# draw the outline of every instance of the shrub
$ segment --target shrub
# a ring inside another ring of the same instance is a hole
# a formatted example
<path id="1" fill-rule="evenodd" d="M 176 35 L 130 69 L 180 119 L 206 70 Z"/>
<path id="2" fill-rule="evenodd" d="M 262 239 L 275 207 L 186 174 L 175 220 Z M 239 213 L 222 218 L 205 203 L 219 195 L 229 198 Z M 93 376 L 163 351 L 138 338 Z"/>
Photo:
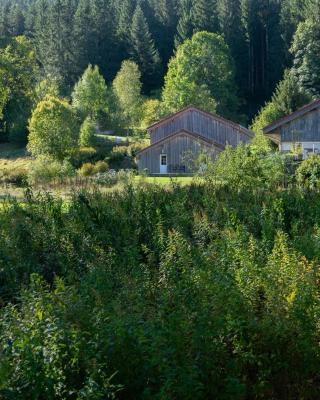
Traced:
<path id="1" fill-rule="evenodd" d="M 66 178 L 71 177 L 75 175 L 75 171 L 73 167 L 69 161 L 65 160 L 62 162 L 46 157 L 40 157 L 34 161 L 31 165 L 28 175 L 28 179 L 29 183 L 33 184 L 42 183 L 49 183 L 53 181 L 57 180 L 61 182 Z"/>
<path id="2" fill-rule="evenodd" d="M 111 187 L 117 184 L 118 182 L 118 177 L 116 172 L 112 170 L 107 172 L 97 174 L 94 178 L 94 182 L 99 185 L 104 186 Z"/>
<path id="3" fill-rule="evenodd" d="M 94 146 L 96 142 L 95 138 L 96 130 L 94 122 L 92 121 L 90 117 L 87 117 L 84 121 L 82 125 L 80 130 L 79 145 L 83 147 L 87 147 Z"/>
<path id="4" fill-rule="evenodd" d="M 296 172 L 296 178 L 298 183 L 303 187 L 310 190 L 315 189 L 320 189 L 320 157 L 317 155 L 311 155 L 308 159 L 304 160 L 298 168 Z"/>
<path id="5" fill-rule="evenodd" d="M 136 157 L 137 153 L 141 151 L 142 150 L 148 146 L 145 143 L 141 142 L 135 142 L 137 143 L 133 143 L 127 147 L 127 154 L 128 154 L 133 157 Z"/>
<path id="6" fill-rule="evenodd" d="M 77 146 L 79 127 L 74 110 L 66 101 L 53 97 L 49 97 L 39 103 L 33 112 L 32 116 L 29 123 L 29 140 L 27 148 L 34 157 L 45 156 L 50 157 L 61 161 L 72 153 Z"/>
<path id="7" fill-rule="evenodd" d="M 120 170 L 117 174 L 118 181 L 126 185 L 133 183 L 134 179 L 135 175 L 136 177 L 136 172 L 133 170 Z"/>
<path id="8" fill-rule="evenodd" d="M 116 168 L 120 166 L 121 164 L 125 159 L 128 155 L 128 150 L 127 146 L 115 146 L 112 150 L 108 158 L 109 164 L 113 166 L 112 167 Z"/>
<path id="9" fill-rule="evenodd" d="M 98 161 L 94 166 L 93 172 L 95 173 L 93 174 L 101 173 L 103 173 L 109 170 L 107 169 L 109 168 L 107 162 L 103 161 Z"/>
<path id="10" fill-rule="evenodd" d="M 78 170 L 78 174 L 81 176 L 86 177 L 90 176 L 94 174 L 94 165 L 91 163 L 84 163 L 80 169 Z"/>
<path id="11" fill-rule="evenodd" d="M 91 163 L 95 162 L 98 156 L 97 151 L 95 148 L 91 147 L 81 147 L 74 152 L 71 158 L 72 163 L 75 168 L 79 168 L 83 165 L 82 164 L 90 162 Z"/>

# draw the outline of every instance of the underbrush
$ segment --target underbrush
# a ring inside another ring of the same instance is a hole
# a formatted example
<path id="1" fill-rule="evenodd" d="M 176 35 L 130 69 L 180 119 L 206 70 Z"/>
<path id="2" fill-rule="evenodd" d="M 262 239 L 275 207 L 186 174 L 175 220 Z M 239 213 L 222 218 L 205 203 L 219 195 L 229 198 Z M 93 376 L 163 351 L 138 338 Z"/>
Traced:
<path id="1" fill-rule="evenodd" d="M 130 184 L 121 192 L 103 193 L 98 190 L 90 194 L 84 191 L 75 193 L 68 203 L 46 194 L 35 196 L 28 190 L 24 204 L 11 200 L 4 203 L 0 213 L 0 296 L 2 307 L 0 315 L 0 397 L 6 399 L 44 398 L 49 399 L 280 399 L 316 399 L 319 393 L 320 341 L 319 319 L 320 193 L 295 187 L 279 190 L 242 188 L 237 191 L 203 182 L 183 187 L 173 182 L 170 189 L 152 185 L 134 186 Z"/>

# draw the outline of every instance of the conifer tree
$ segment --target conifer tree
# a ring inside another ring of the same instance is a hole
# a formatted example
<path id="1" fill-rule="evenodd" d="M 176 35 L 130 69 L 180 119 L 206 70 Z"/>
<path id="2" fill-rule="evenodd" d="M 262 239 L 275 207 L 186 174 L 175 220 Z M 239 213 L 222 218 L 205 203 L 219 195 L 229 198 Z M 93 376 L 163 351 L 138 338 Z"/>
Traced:
<path id="1" fill-rule="evenodd" d="M 187 39 L 191 38 L 192 36 L 193 31 L 192 16 L 191 9 L 192 11 L 192 0 L 181 0 L 180 9 L 180 16 L 178 22 L 177 28 L 177 32 L 175 38 L 175 46 L 176 48 L 181 44 Z"/>
<path id="2" fill-rule="evenodd" d="M 131 49 L 133 58 L 138 64 L 143 75 L 143 82 L 146 90 L 148 91 L 156 86 L 154 81 L 159 72 L 160 62 L 160 58 L 153 39 L 150 32 L 148 24 L 140 4 L 139 3 L 133 16 L 131 31 Z"/>
<path id="3" fill-rule="evenodd" d="M 241 0 L 220 0 L 219 7 L 219 21 L 220 29 L 230 49 L 235 65 L 235 76 L 241 95 L 248 95 L 248 88 L 249 50 L 241 10 Z"/>
<path id="4" fill-rule="evenodd" d="M 320 26 L 318 21 L 314 19 L 310 19 L 300 24 L 295 35 L 291 51 L 294 57 L 293 68 L 293 72 L 298 80 L 300 87 L 308 91 L 312 96 L 320 96 L 320 66 L 319 62 L 320 46 Z"/>
<path id="5" fill-rule="evenodd" d="M 94 40 L 91 28 L 92 22 L 91 13 L 90 0 L 79 0 L 78 6 L 75 14 L 74 23 L 74 35 L 76 43 L 77 49 L 76 55 L 77 61 L 76 60 L 77 71 L 82 72 L 86 67 L 93 59 L 92 53 Z"/>
<path id="6" fill-rule="evenodd" d="M 192 11 L 192 19 L 195 32 L 203 31 L 214 32 L 219 32 L 218 9 L 217 0 L 194 0 Z"/>

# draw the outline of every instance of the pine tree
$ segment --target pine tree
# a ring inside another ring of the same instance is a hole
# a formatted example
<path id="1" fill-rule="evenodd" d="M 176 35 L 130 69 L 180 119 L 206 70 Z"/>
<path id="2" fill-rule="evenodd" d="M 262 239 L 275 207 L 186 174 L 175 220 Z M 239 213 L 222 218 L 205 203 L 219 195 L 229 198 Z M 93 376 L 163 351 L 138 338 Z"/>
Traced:
<path id="1" fill-rule="evenodd" d="M 160 61 L 159 53 L 155 47 L 154 41 L 151 35 L 147 21 L 140 5 L 138 5 L 133 16 L 131 31 L 131 50 L 133 58 L 137 63 L 142 73 L 144 86 L 147 91 L 155 87 L 156 87 L 155 80 L 159 73 Z"/>
<path id="2" fill-rule="evenodd" d="M 192 0 L 181 0 L 179 13 L 180 15 L 177 27 L 177 32 L 175 38 L 175 46 L 176 48 L 181 44 L 187 39 L 191 38 L 192 36 L 193 31 L 192 16 L 191 9 L 192 11 Z"/>
<path id="3" fill-rule="evenodd" d="M 219 32 L 218 9 L 217 0 L 194 0 L 192 11 L 192 20 L 195 32 L 202 31 L 215 32 Z"/>

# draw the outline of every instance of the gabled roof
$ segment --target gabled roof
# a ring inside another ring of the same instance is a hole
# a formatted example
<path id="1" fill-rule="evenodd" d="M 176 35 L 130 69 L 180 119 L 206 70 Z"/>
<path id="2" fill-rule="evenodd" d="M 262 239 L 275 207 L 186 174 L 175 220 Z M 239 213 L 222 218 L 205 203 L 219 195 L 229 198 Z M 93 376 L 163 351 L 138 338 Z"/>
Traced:
<path id="1" fill-rule="evenodd" d="M 215 114 L 201 110 L 193 106 L 188 106 L 177 112 L 166 117 L 150 126 L 147 130 L 150 131 L 164 124 L 189 111 L 196 111 L 203 115 L 211 118 L 212 119 L 219 121 L 236 129 L 249 136 L 249 137 L 253 137 L 254 135 L 250 130 L 246 128 L 239 124 L 233 122 Z"/>
<path id="2" fill-rule="evenodd" d="M 149 146 L 137 153 L 137 157 L 138 156 L 151 149 L 170 141 L 172 139 L 179 136 L 185 135 L 191 137 L 191 138 L 200 142 L 207 146 L 214 146 L 219 148 L 223 151 L 226 147 L 214 141 L 192 132 L 182 129 L 172 134 L 153 144 Z"/>
<path id="3" fill-rule="evenodd" d="M 300 117 L 306 114 L 311 111 L 320 107 L 320 99 L 318 99 L 304 106 L 292 113 L 283 117 L 263 128 L 263 132 L 264 134 L 268 134 L 287 123 Z"/>

